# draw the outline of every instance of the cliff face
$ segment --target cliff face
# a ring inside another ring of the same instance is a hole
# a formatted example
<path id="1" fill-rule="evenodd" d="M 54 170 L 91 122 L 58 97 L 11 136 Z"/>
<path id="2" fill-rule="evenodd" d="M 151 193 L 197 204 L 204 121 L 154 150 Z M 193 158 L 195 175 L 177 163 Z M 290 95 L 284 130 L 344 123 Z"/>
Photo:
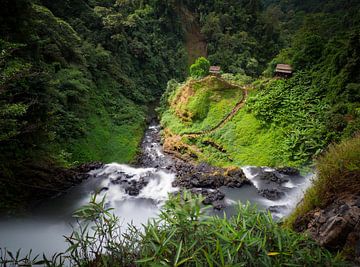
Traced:
<path id="1" fill-rule="evenodd" d="M 359 264 L 360 248 L 360 167 L 360 135 L 332 146 L 320 157 L 316 161 L 318 177 L 314 182 L 312 187 L 306 193 L 303 200 L 298 206 L 295 211 L 287 221 L 297 232 L 306 232 L 321 245 L 333 251 L 341 251 L 345 256 Z"/>
<path id="2" fill-rule="evenodd" d="M 321 245 L 333 251 L 343 251 L 346 256 L 360 265 L 360 196 L 351 196 L 344 198 L 338 199 L 333 202 L 322 209 L 321 208 L 317 208 L 303 215 L 298 217 L 294 224 L 294 228 L 296 231 L 309 233 L 312 238 Z"/>

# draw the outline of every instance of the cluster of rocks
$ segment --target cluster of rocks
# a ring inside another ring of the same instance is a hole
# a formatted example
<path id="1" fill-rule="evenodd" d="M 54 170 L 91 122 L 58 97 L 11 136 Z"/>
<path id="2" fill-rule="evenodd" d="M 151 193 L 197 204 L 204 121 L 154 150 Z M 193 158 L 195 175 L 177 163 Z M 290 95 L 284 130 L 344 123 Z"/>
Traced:
<path id="1" fill-rule="evenodd" d="M 150 174 L 146 174 L 146 175 L 141 177 L 138 179 L 131 179 L 135 176 L 124 173 L 119 173 L 119 176 L 115 179 L 111 179 L 110 182 L 115 185 L 121 185 L 124 189 L 127 194 L 131 196 L 137 196 L 144 187 L 147 186 L 150 180 Z"/>
<path id="2" fill-rule="evenodd" d="M 73 185 L 78 184 L 87 179 L 91 176 L 89 173 L 90 171 L 102 168 L 104 165 L 103 163 L 99 162 L 93 162 L 89 163 L 86 163 L 70 169 L 65 171 L 67 174 L 68 179 L 67 180 L 71 182 Z"/>
<path id="3" fill-rule="evenodd" d="M 284 183 L 289 182 L 290 178 L 299 175 L 299 171 L 296 169 L 288 167 L 279 168 L 274 171 L 267 171 L 262 168 L 258 168 L 256 175 L 256 179 L 261 183 L 259 183 L 258 194 L 268 199 L 273 201 L 278 200 L 284 197 L 286 192 L 289 191 L 289 188 L 283 186 Z"/>
<path id="4" fill-rule="evenodd" d="M 294 226 L 295 230 L 302 232 L 306 231 L 321 245 L 331 250 L 340 251 L 344 249 L 350 252 L 348 256 L 360 265 L 360 196 L 358 195 L 335 200 L 332 204 L 323 209 L 318 208 L 298 218 L 295 222 Z"/>
<path id="5" fill-rule="evenodd" d="M 203 163 L 197 165 L 182 161 L 176 161 L 174 165 L 177 175 L 176 179 L 173 183 L 173 186 L 188 189 L 195 194 L 200 194 L 205 197 L 203 204 L 207 205 L 211 204 L 216 209 L 221 209 L 225 207 L 225 194 L 218 189 L 223 186 L 238 188 L 246 184 L 252 184 L 245 176 L 242 170 L 238 168 L 231 169 L 227 169 L 211 166 L 209 164 Z"/>
<path id="6" fill-rule="evenodd" d="M 277 170 L 275 171 L 281 174 L 292 176 L 296 176 L 300 175 L 300 171 L 298 169 L 291 167 L 280 167 L 282 168 L 278 168 L 274 169 Z"/>
<path id="7" fill-rule="evenodd" d="M 202 163 L 197 165 L 178 161 L 175 165 L 177 172 L 177 177 L 173 185 L 179 187 L 188 189 L 195 188 L 203 188 L 216 189 L 225 186 L 234 188 L 238 188 L 246 184 L 252 184 L 245 176 L 243 172 L 240 168 L 234 169 L 227 169 L 216 167 L 211 166 L 205 163 Z"/>
<path id="8" fill-rule="evenodd" d="M 278 189 L 262 189 L 258 191 L 260 195 L 270 200 L 278 200 L 284 197 L 285 196 L 285 192 L 281 191 Z"/>
<path id="9" fill-rule="evenodd" d="M 201 195 L 205 198 L 202 203 L 205 205 L 211 205 L 215 208 L 214 209 L 220 210 L 224 208 L 225 208 L 225 204 L 224 200 L 226 195 L 217 189 L 210 189 L 198 188 L 194 188 L 189 191 L 194 194 Z"/>
<path id="10" fill-rule="evenodd" d="M 280 185 L 284 183 L 289 181 L 289 179 L 282 176 L 278 175 L 274 172 L 268 172 L 266 171 L 261 174 L 260 174 L 259 178 L 262 180 L 265 180 L 268 184 L 273 183 L 279 184 Z"/>

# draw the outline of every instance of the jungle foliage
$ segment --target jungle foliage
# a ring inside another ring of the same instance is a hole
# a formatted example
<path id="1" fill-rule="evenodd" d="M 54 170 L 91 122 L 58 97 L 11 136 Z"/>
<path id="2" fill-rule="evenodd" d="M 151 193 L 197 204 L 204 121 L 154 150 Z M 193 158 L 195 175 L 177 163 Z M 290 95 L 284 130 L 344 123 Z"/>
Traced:
<path id="1" fill-rule="evenodd" d="M 200 78 L 205 76 L 209 74 L 210 63 L 206 58 L 202 57 L 199 57 L 195 62 L 195 63 L 190 66 L 190 75 L 195 78 Z"/>
<path id="2" fill-rule="evenodd" d="M 236 73 L 250 75 L 259 75 L 264 69 L 268 61 L 274 57 L 282 46 L 279 29 L 274 22 L 271 17 L 266 15 L 266 9 L 261 0 L 254 0 L 250 1 L 242 0 L 230 0 L 222 1 L 214 0 L 206 1 L 194 0 L 196 1 L 183 0 L 182 2 L 191 11 L 195 14 L 200 24 L 201 30 L 205 37 L 207 44 L 207 48 L 208 58 L 213 65 L 221 66 L 224 72 Z"/>
<path id="3" fill-rule="evenodd" d="M 360 129 L 360 85 L 359 81 L 360 73 L 360 5 L 355 1 L 351 1 L 352 9 L 346 9 L 347 3 L 343 2 L 344 7 L 332 1 L 320 1 L 322 5 L 317 3 L 305 5 L 296 1 L 285 2 L 281 1 L 266 1 L 263 14 L 281 32 L 278 44 L 282 44 L 283 48 L 269 63 L 262 75 L 252 85 L 256 90 L 249 95 L 245 109 L 235 116 L 230 123 L 209 136 L 201 137 L 191 141 L 204 153 L 198 158 L 217 165 L 285 165 L 302 166 L 307 165 L 331 143 L 353 137 Z M 164 125 L 176 133 L 190 132 L 194 125 L 201 124 L 203 128 L 212 127 L 203 121 L 219 120 L 217 116 L 227 116 L 219 108 L 216 116 L 209 114 L 200 120 L 184 124 L 170 114 L 177 115 L 170 108 L 163 116 Z M 286 80 L 274 77 L 275 66 L 280 63 L 291 64 L 294 70 L 294 76 Z M 235 75 L 224 75 L 225 79 L 242 76 L 240 80 L 252 81 L 238 71 Z M 193 99 L 201 102 L 196 93 Z M 209 140 L 217 146 L 208 146 Z M 217 61 L 209 54 L 212 63 Z M 232 60 L 226 60 L 228 68 Z M 196 108 L 200 109 L 202 105 L 197 103 Z M 229 50 L 222 48 L 225 54 Z"/>
<path id="4" fill-rule="evenodd" d="M 32 185 L 42 186 L 55 177 L 48 177 L 49 181 L 39 181 L 40 172 L 58 165 L 67 167 L 75 164 L 97 160 L 105 162 L 131 162 L 137 153 L 139 143 L 142 138 L 148 104 L 158 98 L 169 77 L 180 78 L 184 77 L 187 62 L 182 40 L 182 30 L 175 14 L 163 1 L 150 1 L 146 4 L 142 1 L 58 1 L 6 0 L 1 2 L 0 19 L 0 147 L 0 187 L 7 192 L 1 196 L 0 207 L 16 192 L 26 192 L 33 193 Z"/>
<path id="5" fill-rule="evenodd" d="M 273 80 L 269 81 L 265 79 L 256 83 L 260 93 L 249 100 L 249 108 L 253 114 L 265 124 L 283 128 L 285 141 L 288 147 L 289 159 L 304 163 L 320 153 L 328 144 L 352 137 L 360 130 L 360 45 L 360 4 L 355 2 L 350 10 L 343 8 L 334 9 L 329 2 L 320 9 L 316 8 L 309 14 L 303 15 L 303 22 L 298 30 L 293 35 L 289 46 L 281 51 L 270 63 L 264 75 L 269 77 L 273 75 L 274 68 L 277 63 L 287 63 L 292 65 L 295 70 L 295 75 L 287 80 Z M 301 5 L 297 8 L 301 9 Z"/>

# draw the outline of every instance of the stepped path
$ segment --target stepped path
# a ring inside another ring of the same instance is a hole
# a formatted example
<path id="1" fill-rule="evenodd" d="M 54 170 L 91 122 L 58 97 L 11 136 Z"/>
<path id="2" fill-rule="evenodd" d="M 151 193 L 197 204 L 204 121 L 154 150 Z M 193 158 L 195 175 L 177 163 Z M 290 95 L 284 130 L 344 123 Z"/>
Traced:
<path id="1" fill-rule="evenodd" d="M 249 86 L 244 86 L 242 87 L 238 85 L 229 82 L 225 80 L 221 79 L 222 80 L 227 83 L 235 87 L 237 87 L 243 90 L 243 95 L 241 99 L 235 106 L 230 113 L 227 114 L 218 124 L 213 127 L 209 129 L 197 132 L 191 132 L 182 134 L 182 136 L 193 138 L 201 136 L 212 133 L 223 127 L 225 124 L 231 120 L 244 105 L 247 99 Z"/>

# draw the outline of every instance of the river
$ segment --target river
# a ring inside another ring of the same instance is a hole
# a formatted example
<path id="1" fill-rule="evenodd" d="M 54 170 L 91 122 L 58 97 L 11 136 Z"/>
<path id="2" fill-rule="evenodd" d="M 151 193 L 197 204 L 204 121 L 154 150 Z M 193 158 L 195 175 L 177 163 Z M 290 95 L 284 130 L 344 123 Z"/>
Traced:
<path id="1" fill-rule="evenodd" d="M 51 255 L 57 252 L 66 250 L 67 245 L 63 236 L 68 235 L 73 231 L 71 225 L 75 223 L 72 214 L 76 209 L 87 203 L 94 192 L 99 192 L 100 197 L 105 196 L 107 204 L 113 208 L 125 228 L 128 223 L 140 226 L 151 218 L 155 218 L 170 194 L 179 190 L 179 188 L 171 186 L 177 175 L 172 168 L 173 158 L 163 153 L 160 141 L 160 126 L 153 122 L 146 132 L 141 146 L 142 154 L 138 165 L 132 166 L 116 163 L 108 164 L 99 169 L 91 171 L 91 177 L 80 184 L 69 189 L 67 193 L 39 205 L 33 210 L 32 215 L 25 218 L 13 218 L 0 221 L 0 248 L 6 248 L 11 251 L 15 251 L 20 248 L 25 252 L 32 249 L 34 254 L 43 253 Z M 264 173 L 271 174 L 277 171 L 271 168 L 246 166 L 241 169 L 253 185 L 245 185 L 240 188 L 231 188 L 223 187 L 219 189 L 225 194 L 226 209 L 219 211 L 212 211 L 213 214 L 222 214 L 224 210 L 228 214 L 234 213 L 234 205 L 239 201 L 244 203 L 248 201 L 256 205 L 261 209 L 270 209 L 275 218 L 281 218 L 287 215 L 301 199 L 304 191 L 311 183 L 312 173 L 306 176 L 277 174 L 287 179 L 280 187 L 281 197 L 276 200 L 270 200 L 260 195 L 258 190 L 269 189 L 269 183 L 259 178 Z"/>

